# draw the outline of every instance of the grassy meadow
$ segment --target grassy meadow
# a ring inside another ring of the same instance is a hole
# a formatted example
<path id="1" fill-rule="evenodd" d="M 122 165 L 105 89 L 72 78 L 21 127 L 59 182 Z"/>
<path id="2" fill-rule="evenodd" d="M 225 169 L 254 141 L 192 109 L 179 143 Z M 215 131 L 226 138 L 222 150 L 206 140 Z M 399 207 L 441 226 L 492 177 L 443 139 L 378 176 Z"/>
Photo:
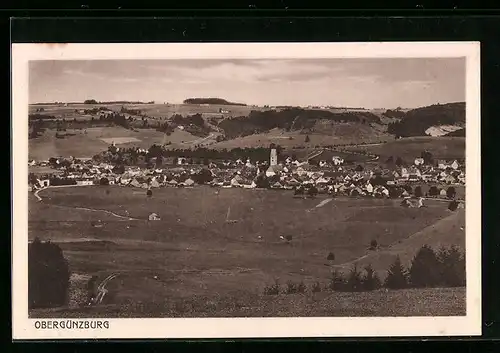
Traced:
<path id="1" fill-rule="evenodd" d="M 60 243 L 73 273 L 96 275 L 102 278 L 114 272 L 120 275 L 109 284 L 110 303 L 93 308 L 69 308 L 33 311 L 30 316 L 101 316 L 124 317 L 157 316 L 278 316 L 449 315 L 463 315 L 465 308 L 464 289 L 438 289 L 359 293 L 322 292 L 291 295 L 267 296 L 263 294 L 264 287 L 278 281 L 284 285 L 288 280 L 303 281 L 308 287 L 317 281 L 326 286 L 333 267 L 348 270 L 352 263 L 371 264 L 383 279 L 390 262 L 400 253 L 405 265 L 424 242 L 434 246 L 455 244 L 464 247 L 463 210 L 453 213 L 447 210 L 446 203 L 428 200 L 426 208 L 401 208 L 397 200 L 367 199 L 335 199 L 322 207 L 316 208 L 323 198 L 309 199 L 293 198 L 292 192 L 236 189 L 216 189 L 207 187 L 154 189 L 152 198 L 146 198 L 145 190 L 111 186 L 91 186 L 87 187 L 51 188 L 38 193 L 44 201 L 38 202 L 31 194 L 29 202 L 29 239 L 36 237 Z M 367 250 L 372 239 L 376 239 L 381 249 L 375 251 Z M 157 213 L 161 220 L 148 222 L 147 217 L 152 212 Z M 280 236 L 292 236 L 291 242 L 281 241 Z M 328 252 L 334 253 L 335 260 L 327 260 Z M 119 218 L 103 210 L 134 219 Z M 94 226 L 100 219 L 102 227 Z"/>

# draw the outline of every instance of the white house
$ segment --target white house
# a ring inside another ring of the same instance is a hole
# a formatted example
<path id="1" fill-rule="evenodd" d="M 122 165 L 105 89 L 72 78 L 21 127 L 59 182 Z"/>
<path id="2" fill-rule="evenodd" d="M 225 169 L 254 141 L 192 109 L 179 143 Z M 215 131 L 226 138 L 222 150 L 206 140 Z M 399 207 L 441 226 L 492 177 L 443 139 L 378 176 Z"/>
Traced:
<path id="1" fill-rule="evenodd" d="M 441 160 L 439 161 L 438 162 L 438 168 L 441 169 L 446 169 L 448 166 L 446 162 L 447 161 Z"/>
<path id="2" fill-rule="evenodd" d="M 422 158 L 416 158 L 414 161 L 414 163 L 416 166 L 423 165 L 424 163 L 424 159 Z"/>
<path id="3" fill-rule="evenodd" d="M 49 187 L 50 185 L 50 180 L 48 179 L 41 179 L 43 180 L 38 180 L 40 186 L 43 187 Z"/>
<path id="4" fill-rule="evenodd" d="M 401 171 L 401 178 L 408 179 L 408 178 L 410 174 L 409 172 L 406 168 L 402 168 Z"/>
<path id="5" fill-rule="evenodd" d="M 282 170 L 281 166 L 277 165 L 270 165 L 266 171 L 266 176 L 269 177 L 276 175 Z"/>
<path id="6" fill-rule="evenodd" d="M 336 156 L 334 156 L 333 155 L 332 160 L 333 165 L 338 166 L 343 164 L 344 163 L 344 159 L 340 157 Z"/>
<path id="7" fill-rule="evenodd" d="M 455 161 L 451 164 L 451 167 L 455 170 L 457 170 L 459 167 L 460 166 L 457 160 L 453 160 Z"/>

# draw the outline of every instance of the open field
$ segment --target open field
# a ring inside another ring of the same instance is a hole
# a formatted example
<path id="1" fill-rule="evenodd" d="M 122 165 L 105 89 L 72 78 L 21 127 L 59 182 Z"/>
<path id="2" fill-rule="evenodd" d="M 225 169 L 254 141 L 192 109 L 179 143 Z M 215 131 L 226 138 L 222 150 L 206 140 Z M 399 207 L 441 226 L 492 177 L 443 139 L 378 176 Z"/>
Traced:
<path id="1" fill-rule="evenodd" d="M 141 129 L 131 130 L 116 126 L 111 127 L 100 127 L 88 128 L 85 130 L 68 130 L 67 133 L 74 134 L 61 139 L 55 138 L 56 131 L 47 130 L 42 136 L 29 140 L 29 158 L 37 160 L 46 160 L 51 157 L 64 156 L 71 156 L 85 158 L 89 158 L 107 149 L 110 143 L 115 142 L 118 147 L 130 147 L 135 146 L 148 149 L 153 144 L 162 144 L 170 142 L 169 148 L 189 148 L 192 142 L 200 141 L 200 138 L 182 130 L 177 129 L 168 137 L 164 133 L 151 129 Z"/>
<path id="2" fill-rule="evenodd" d="M 60 118 L 71 119 L 82 115 L 74 110 L 92 109 L 102 107 L 118 112 L 124 107 L 127 109 L 139 110 L 145 115 L 156 118 L 169 118 L 175 114 L 188 115 L 199 114 L 208 114 L 207 117 L 215 114 L 222 115 L 219 111 L 220 108 L 229 112 L 224 114 L 226 116 L 244 116 L 249 114 L 251 110 L 261 110 L 265 108 L 247 106 L 225 105 L 209 105 L 187 104 L 94 104 L 69 104 L 68 106 L 60 105 L 30 105 L 29 110 L 30 114 L 52 115 Z M 35 112 L 40 108 L 44 108 L 44 112 Z"/>
<path id="3" fill-rule="evenodd" d="M 355 151 L 359 151 L 363 150 L 373 154 L 380 155 L 381 161 L 385 160 L 392 155 L 394 157 L 399 156 L 407 161 L 411 161 L 420 156 L 421 151 L 427 150 L 432 153 L 435 159 L 465 159 L 465 137 L 413 137 L 411 138 L 405 138 L 398 140 L 394 140 L 385 144 L 366 146 L 351 146 L 345 147 L 346 150 Z"/>
<path id="4" fill-rule="evenodd" d="M 423 242 L 439 245 L 464 245 L 463 214 L 447 211 L 447 203 L 428 200 L 426 208 L 401 208 L 398 200 L 337 198 L 319 208 L 315 208 L 323 199 L 294 199 L 291 192 L 235 189 L 215 189 L 207 187 L 154 189 L 152 198 L 147 198 L 144 190 L 109 186 L 86 187 L 50 188 L 39 193 L 44 201 L 38 203 L 32 194 L 29 201 L 29 238 L 38 237 L 60 243 L 74 273 L 106 276 L 112 272 L 120 275 L 108 288 L 113 294 L 111 305 L 95 308 L 44 312 L 39 310 L 31 315 L 92 316 L 110 315 L 115 316 L 230 316 L 357 315 L 464 315 L 464 291 L 460 289 L 440 289 L 393 292 L 351 293 L 320 293 L 271 297 L 263 295 L 263 288 L 278 279 L 283 285 L 288 280 L 303 281 L 309 286 L 316 281 L 327 285 L 332 265 L 341 267 L 347 263 L 369 259 L 372 266 L 384 276 L 389 258 L 398 252 L 410 259 Z M 381 248 L 376 253 L 367 249 L 372 239 L 376 239 Z M 147 216 L 154 211 L 162 218 L 158 221 L 147 221 Z M 280 235 L 293 237 L 290 243 L 282 242 Z M 335 254 L 335 261 L 326 261 L 329 251 Z M 126 218 L 119 218 L 99 210 L 111 211 Z M 91 225 L 98 220 L 102 220 L 102 228 Z M 226 219 L 238 221 L 227 224 Z"/>

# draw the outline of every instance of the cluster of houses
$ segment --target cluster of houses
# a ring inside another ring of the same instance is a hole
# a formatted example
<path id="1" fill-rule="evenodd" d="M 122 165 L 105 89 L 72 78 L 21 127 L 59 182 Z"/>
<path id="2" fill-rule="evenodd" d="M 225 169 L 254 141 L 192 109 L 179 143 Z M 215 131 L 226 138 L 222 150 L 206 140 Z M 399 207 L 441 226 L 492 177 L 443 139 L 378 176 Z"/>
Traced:
<path id="1" fill-rule="evenodd" d="M 277 153 L 275 149 L 271 149 L 269 162 L 264 165 L 240 160 L 222 165 L 211 162 L 208 166 L 183 165 L 180 157 L 178 164 L 156 168 L 119 167 L 110 163 L 98 162 L 91 159 L 84 160 L 71 158 L 40 162 L 30 161 L 30 166 L 52 166 L 53 173 L 42 175 L 29 174 L 29 189 L 33 191 L 44 187 L 60 185 L 120 185 L 148 189 L 162 187 L 192 187 L 198 184 L 207 184 L 215 187 L 230 188 L 248 188 L 293 189 L 313 187 L 320 193 L 354 196 L 368 195 L 376 197 L 391 197 L 391 192 L 398 188 L 401 192 L 398 196 L 411 196 L 411 185 L 440 185 L 440 195 L 446 195 L 445 187 L 452 185 L 465 185 L 465 174 L 462 165 L 457 161 L 447 162 L 441 161 L 435 166 L 424 164 L 418 157 L 412 166 L 400 167 L 391 169 L 375 166 L 371 169 L 367 166 L 344 166 L 336 160 L 325 166 L 296 161 L 288 158 L 282 163 L 278 163 Z"/>

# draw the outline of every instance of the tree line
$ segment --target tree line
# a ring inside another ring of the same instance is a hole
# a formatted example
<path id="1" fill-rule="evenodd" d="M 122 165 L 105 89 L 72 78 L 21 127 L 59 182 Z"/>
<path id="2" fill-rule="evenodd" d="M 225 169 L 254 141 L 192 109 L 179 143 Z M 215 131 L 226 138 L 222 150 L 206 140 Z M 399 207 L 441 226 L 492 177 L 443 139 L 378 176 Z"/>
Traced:
<path id="1" fill-rule="evenodd" d="M 466 282 L 465 255 L 458 246 L 442 247 L 436 251 L 428 245 L 423 245 L 416 254 L 407 268 L 403 265 L 398 255 L 394 261 L 388 269 L 386 277 L 382 280 L 370 264 L 361 269 L 355 263 L 347 274 L 337 270 L 332 271 L 329 282 L 324 287 L 318 282 L 312 283 L 311 292 L 318 292 L 324 289 L 343 292 L 355 292 L 370 291 L 385 288 L 393 290 L 415 288 L 458 287 L 464 287 Z M 264 287 L 264 294 L 269 295 L 303 293 L 307 290 L 303 282 L 295 283 L 289 280 L 283 288 L 277 280 L 272 284 Z M 334 261 L 333 253 L 329 253 L 327 260 Z"/>

